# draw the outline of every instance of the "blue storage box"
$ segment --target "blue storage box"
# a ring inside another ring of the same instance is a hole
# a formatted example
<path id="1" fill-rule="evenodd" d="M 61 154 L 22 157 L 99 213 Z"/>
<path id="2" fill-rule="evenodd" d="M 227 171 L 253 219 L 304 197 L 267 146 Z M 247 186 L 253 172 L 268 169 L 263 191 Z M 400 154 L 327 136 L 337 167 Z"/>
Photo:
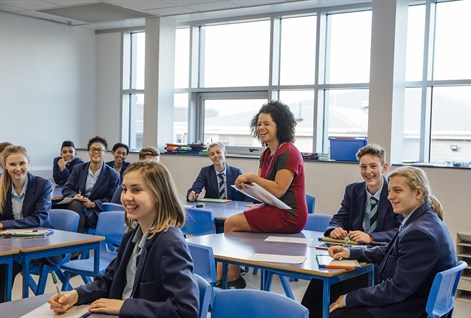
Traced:
<path id="1" fill-rule="evenodd" d="M 341 138 L 329 137 L 330 145 L 330 159 L 338 161 L 350 161 L 357 162 L 356 156 L 355 156 L 358 150 L 367 144 L 367 140 L 364 138 Z"/>

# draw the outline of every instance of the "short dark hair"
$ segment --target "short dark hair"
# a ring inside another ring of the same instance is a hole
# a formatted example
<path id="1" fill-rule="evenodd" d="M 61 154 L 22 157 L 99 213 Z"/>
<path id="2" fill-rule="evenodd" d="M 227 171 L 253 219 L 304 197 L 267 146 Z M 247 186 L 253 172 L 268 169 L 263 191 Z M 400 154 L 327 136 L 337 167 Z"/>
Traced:
<path id="1" fill-rule="evenodd" d="M 73 147 L 75 150 L 75 146 L 73 142 L 69 140 L 66 140 L 65 142 L 64 140 L 61 146 L 61 151 L 62 149 L 62 148 L 67 147 Z"/>
<path id="2" fill-rule="evenodd" d="M 277 126 L 277 138 L 280 143 L 287 142 L 294 142 L 295 138 L 295 128 L 297 124 L 296 120 L 293 114 L 287 105 L 279 101 L 269 101 L 268 103 L 263 105 L 259 111 L 253 118 L 250 123 L 250 127 L 253 138 L 261 139 L 257 130 L 258 119 L 259 115 L 263 113 L 270 115 Z"/>
<path id="3" fill-rule="evenodd" d="M 118 148 L 122 147 L 126 149 L 126 152 L 128 155 L 129 151 L 129 146 L 123 143 L 117 143 L 113 146 L 112 150 L 113 152 L 117 150 Z"/>
<path id="4" fill-rule="evenodd" d="M 107 149 L 107 142 L 104 138 L 99 136 L 96 136 L 92 138 L 88 141 L 87 148 L 87 150 L 90 150 L 91 145 L 94 143 L 101 143 L 105 148 L 105 152 Z"/>

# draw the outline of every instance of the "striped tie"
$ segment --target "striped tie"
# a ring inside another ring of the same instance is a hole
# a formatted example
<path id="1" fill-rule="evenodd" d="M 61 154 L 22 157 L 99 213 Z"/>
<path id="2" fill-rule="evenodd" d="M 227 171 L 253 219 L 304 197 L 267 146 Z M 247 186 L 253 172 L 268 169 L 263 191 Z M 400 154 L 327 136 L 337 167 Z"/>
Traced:
<path id="1" fill-rule="evenodd" d="M 223 173 L 219 173 L 218 176 L 219 180 L 218 187 L 219 199 L 226 199 L 226 189 L 224 177 L 226 175 Z"/>
<path id="2" fill-rule="evenodd" d="M 371 197 L 370 204 L 370 214 L 369 212 L 370 217 L 369 224 L 369 228 L 367 232 L 370 233 L 374 232 L 377 226 L 377 220 L 378 216 L 377 213 L 378 205 L 378 201 L 375 197 Z"/>

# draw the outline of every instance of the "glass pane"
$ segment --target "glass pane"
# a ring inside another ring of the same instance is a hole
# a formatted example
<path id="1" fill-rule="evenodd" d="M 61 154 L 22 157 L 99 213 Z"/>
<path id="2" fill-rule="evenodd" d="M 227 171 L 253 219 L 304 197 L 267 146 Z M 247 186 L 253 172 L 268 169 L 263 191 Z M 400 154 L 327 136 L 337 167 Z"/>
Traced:
<path id="1" fill-rule="evenodd" d="M 188 88 L 189 82 L 189 62 L 190 54 L 189 50 L 190 40 L 190 28 L 185 28 L 176 30 L 175 61 L 175 88 Z"/>
<path id="2" fill-rule="evenodd" d="M 130 110 L 129 117 L 127 117 L 129 120 L 128 128 L 129 126 L 129 145 L 131 149 L 139 149 L 143 147 L 143 133 L 144 101 L 144 94 L 129 94 L 129 112 Z"/>
<path id="3" fill-rule="evenodd" d="M 284 85 L 314 84 L 314 79 L 316 51 L 316 16 L 289 18 L 282 20 L 280 65 L 280 83 Z"/>
<path id="4" fill-rule="evenodd" d="M 425 5 L 418 5 L 409 7 L 408 15 L 406 61 L 406 80 L 411 81 L 416 81 L 421 80 L 422 76 L 423 68 L 424 44 L 425 13 Z"/>
<path id="5" fill-rule="evenodd" d="M 250 122 L 263 104 L 267 103 L 267 99 L 238 99 L 236 100 L 205 100 L 204 115 L 204 142 L 209 143 L 219 141 L 226 145 L 237 146 L 252 146 L 261 147 L 260 142 L 252 137 L 250 133 Z"/>
<path id="6" fill-rule="evenodd" d="M 471 64 L 469 61 L 471 54 L 471 43 L 470 39 L 471 21 L 471 1 L 454 1 L 452 2 L 438 3 L 436 9 L 436 24 L 435 47 L 434 70 L 434 80 L 459 79 L 471 79 Z"/>
<path id="7" fill-rule="evenodd" d="M 188 93 L 179 93 L 174 95 L 174 116 L 173 139 L 173 143 L 188 143 Z"/>
<path id="8" fill-rule="evenodd" d="M 471 86 L 462 86 L 460 87 L 436 87 L 433 89 L 432 106 L 432 128 L 431 159 L 432 162 L 465 162 L 469 163 L 471 160 Z"/>
<path id="9" fill-rule="evenodd" d="M 313 138 L 313 127 L 314 93 L 313 91 L 280 91 L 280 101 L 288 105 L 293 113 L 297 121 L 295 144 L 299 151 L 304 152 L 312 152 Z"/>
<path id="10" fill-rule="evenodd" d="M 360 89 L 356 90 L 327 90 L 325 99 L 328 108 L 328 137 L 349 137 L 353 138 L 360 137 L 367 137 L 368 127 L 369 90 L 365 89 Z"/>
<path id="11" fill-rule="evenodd" d="M 371 11 L 364 11 L 361 12 L 328 15 L 328 38 L 329 40 L 327 54 L 327 62 L 326 83 L 365 83 L 369 82 L 370 72 L 371 23 Z"/>
<path id="12" fill-rule="evenodd" d="M 136 89 L 144 89 L 145 69 L 145 35 L 144 31 L 139 33 L 133 33 L 133 41 L 135 41 L 135 61 L 132 61 L 133 75 L 132 86 L 131 88 Z"/>
<path id="13" fill-rule="evenodd" d="M 402 158 L 403 162 L 418 162 L 419 160 L 420 149 L 421 107 L 421 88 L 407 88 L 405 91 L 404 122 L 403 133 L 403 141 Z"/>
<path id="14" fill-rule="evenodd" d="M 202 27 L 202 31 L 205 39 L 202 58 L 204 62 L 202 63 L 204 78 L 201 79 L 201 87 L 255 86 L 268 85 L 269 74 L 270 32 L 270 21 L 257 21 L 259 22 L 240 23 Z"/>

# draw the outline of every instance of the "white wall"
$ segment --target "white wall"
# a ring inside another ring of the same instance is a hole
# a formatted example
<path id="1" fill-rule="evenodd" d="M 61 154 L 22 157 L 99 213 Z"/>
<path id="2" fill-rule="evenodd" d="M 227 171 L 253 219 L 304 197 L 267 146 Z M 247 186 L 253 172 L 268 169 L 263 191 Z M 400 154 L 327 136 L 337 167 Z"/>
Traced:
<path id="1" fill-rule="evenodd" d="M 35 19 L 0 12 L 0 140 L 22 145 L 26 147 L 32 160 L 32 169 L 38 170 L 51 169 L 53 157 L 58 155 L 62 141 L 68 139 L 73 140 L 79 148 L 85 146 L 90 133 L 95 131 L 95 38 L 94 31 L 83 28 L 77 28 Z"/>

